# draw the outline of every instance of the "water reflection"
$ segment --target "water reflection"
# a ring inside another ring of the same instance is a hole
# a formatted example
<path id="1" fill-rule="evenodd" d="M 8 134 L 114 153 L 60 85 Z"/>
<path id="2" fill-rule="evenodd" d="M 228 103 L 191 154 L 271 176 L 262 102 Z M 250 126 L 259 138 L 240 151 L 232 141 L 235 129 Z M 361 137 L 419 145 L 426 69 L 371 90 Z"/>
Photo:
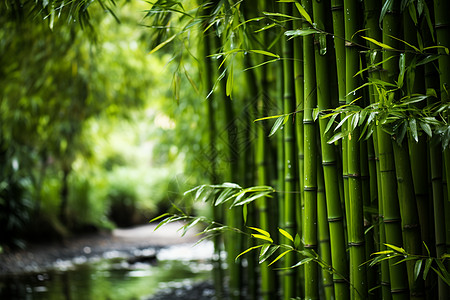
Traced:
<path id="1" fill-rule="evenodd" d="M 156 259 L 148 261 L 135 261 L 118 253 L 105 253 L 102 258 L 98 257 L 84 258 L 79 257 L 69 261 L 58 260 L 52 269 L 40 272 L 36 272 L 19 275 L 11 275 L 0 279 L 0 299 L 34 299 L 39 300 L 68 299 L 72 300 L 81 299 L 111 300 L 120 299 L 146 299 L 161 289 L 176 288 L 210 278 L 211 266 L 210 259 L 212 252 L 212 245 L 202 243 L 194 248 L 190 245 L 175 246 L 162 250 L 156 254 Z M 136 250 L 133 257 L 148 257 L 150 249 Z"/>

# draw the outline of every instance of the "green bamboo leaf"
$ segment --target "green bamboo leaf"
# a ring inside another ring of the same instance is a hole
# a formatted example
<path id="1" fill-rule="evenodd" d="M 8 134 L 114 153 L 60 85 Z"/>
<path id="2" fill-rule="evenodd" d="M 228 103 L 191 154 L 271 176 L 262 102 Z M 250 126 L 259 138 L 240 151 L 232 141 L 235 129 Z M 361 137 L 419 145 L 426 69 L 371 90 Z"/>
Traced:
<path id="1" fill-rule="evenodd" d="M 390 37 L 401 42 L 415 50 L 415 51 L 420 52 L 420 50 L 416 47 L 403 40 L 391 35 L 387 35 Z"/>
<path id="2" fill-rule="evenodd" d="M 262 229 L 254 227 L 248 227 L 248 228 L 256 231 L 267 237 L 270 237 L 270 233 Z"/>
<path id="3" fill-rule="evenodd" d="M 379 22 L 380 29 L 382 26 L 382 22 L 387 12 L 391 6 L 393 1 L 394 0 L 386 0 L 384 3 L 380 13 Z"/>
<path id="4" fill-rule="evenodd" d="M 298 19 L 293 17 L 292 16 L 280 13 L 267 12 L 263 12 L 264 15 L 268 16 L 283 17 L 290 19 Z"/>
<path id="5" fill-rule="evenodd" d="M 444 50 L 445 54 L 449 55 L 450 53 L 449 49 L 447 47 L 443 46 L 429 46 L 431 47 L 426 47 L 425 46 L 424 51 L 427 50 L 436 49 L 440 49 Z"/>
<path id="6" fill-rule="evenodd" d="M 272 119 L 281 117 L 286 115 L 273 115 L 275 116 L 270 116 L 256 119 L 252 122 L 256 122 L 258 121 Z"/>
<path id="7" fill-rule="evenodd" d="M 356 128 L 359 123 L 359 117 L 360 117 L 359 113 L 354 113 L 351 122 L 351 129 L 352 131 Z"/>
<path id="8" fill-rule="evenodd" d="M 301 243 L 301 238 L 299 234 L 297 233 L 295 237 L 294 243 L 294 247 L 297 248 L 298 248 Z"/>
<path id="9" fill-rule="evenodd" d="M 420 259 L 416 261 L 414 268 L 414 280 L 415 282 L 420 274 L 421 269 L 423 260 L 421 259 Z"/>
<path id="10" fill-rule="evenodd" d="M 271 24 L 270 24 L 259 29 L 253 32 L 258 33 L 264 31 L 273 27 L 277 26 L 277 24 L 273 23 Z"/>
<path id="11" fill-rule="evenodd" d="M 149 223 L 155 222 L 156 221 L 169 215 L 170 215 L 169 213 L 165 213 L 161 215 L 154 218 L 149 221 Z"/>
<path id="12" fill-rule="evenodd" d="M 176 36 L 176 34 L 172 36 L 163 42 L 158 45 L 149 52 L 149 54 L 153 54 L 154 53 L 163 47 L 167 44 L 171 42 Z"/>
<path id="13" fill-rule="evenodd" d="M 429 97 L 433 97 L 437 98 L 437 94 L 435 89 L 431 88 L 427 88 L 426 95 Z"/>
<path id="14" fill-rule="evenodd" d="M 440 271 L 442 275 L 443 276 L 439 276 L 450 286 L 450 275 L 443 263 L 438 259 L 435 260 L 435 261 L 438 266 Z M 437 272 L 437 270 L 434 271 Z"/>
<path id="15" fill-rule="evenodd" d="M 391 250 L 383 250 L 385 251 L 381 251 L 370 254 L 372 255 L 386 255 L 395 253 Z"/>
<path id="16" fill-rule="evenodd" d="M 450 286 L 450 277 L 447 276 L 447 277 L 438 270 L 433 267 L 430 268 L 433 269 L 433 270 L 446 284 Z"/>
<path id="17" fill-rule="evenodd" d="M 306 258 L 305 258 L 301 260 L 297 263 L 290 267 L 291 268 L 295 268 L 307 263 L 314 260 L 314 258 L 308 257 Z"/>
<path id="18" fill-rule="evenodd" d="M 313 109 L 313 120 L 316 121 L 318 119 L 319 115 L 320 112 L 318 107 L 317 107 Z"/>
<path id="19" fill-rule="evenodd" d="M 290 233 L 285 230 L 281 228 L 279 228 L 279 232 L 284 236 L 293 242 L 294 242 L 294 239 Z"/>
<path id="20" fill-rule="evenodd" d="M 286 250 L 273 260 L 268 266 L 269 266 L 273 264 L 284 256 L 288 253 L 292 251 L 293 250 Z"/>
<path id="21" fill-rule="evenodd" d="M 369 37 L 361 36 L 363 38 L 369 41 L 370 42 L 371 42 L 382 48 L 392 50 L 396 50 L 396 49 L 386 44 L 380 42 L 374 39 Z"/>
<path id="22" fill-rule="evenodd" d="M 351 114 L 348 114 L 343 118 L 342 119 L 335 128 L 334 131 L 338 130 L 346 121 L 346 120 L 352 116 Z"/>
<path id="23" fill-rule="evenodd" d="M 289 118 L 289 115 L 285 116 L 286 115 L 282 115 L 276 120 L 270 132 L 269 137 L 270 137 L 275 134 L 280 127 L 286 122 L 286 118 Z"/>
<path id="24" fill-rule="evenodd" d="M 429 55 L 423 59 L 416 63 L 416 66 L 424 65 L 428 63 L 432 62 L 438 59 L 439 59 L 440 55 L 436 54 L 431 54 L 433 55 Z"/>
<path id="25" fill-rule="evenodd" d="M 251 251 L 262 247 L 264 245 L 259 245 L 249 248 L 242 252 L 237 256 L 236 256 L 235 260 L 236 262 L 238 258 L 243 255 Z"/>
<path id="26" fill-rule="evenodd" d="M 248 209 L 247 205 L 243 205 L 243 211 L 242 209 L 243 214 L 244 224 L 246 224 L 247 223 Z"/>
<path id="27" fill-rule="evenodd" d="M 330 120 L 329 120 L 325 129 L 325 133 L 329 131 L 335 120 L 338 115 L 339 114 L 335 114 L 331 116 Z"/>
<path id="28" fill-rule="evenodd" d="M 423 280 L 426 280 L 426 278 L 430 268 L 433 261 L 433 258 L 427 258 L 425 264 L 425 266 L 423 274 Z"/>
<path id="29" fill-rule="evenodd" d="M 330 138 L 327 142 L 328 144 L 332 144 L 340 139 L 345 137 L 346 135 L 346 133 L 344 132 L 339 132 L 337 133 Z"/>
<path id="30" fill-rule="evenodd" d="M 411 133 L 412 136 L 416 143 L 418 142 L 418 137 L 417 124 L 415 119 L 411 119 L 410 121 L 409 119 L 409 126 Z"/>
<path id="31" fill-rule="evenodd" d="M 309 29 L 301 29 L 293 30 L 289 30 L 285 32 L 285 35 L 291 38 L 293 38 L 299 36 L 307 36 L 313 34 L 320 33 L 322 32 L 312 28 L 307 28 Z"/>
<path id="32" fill-rule="evenodd" d="M 225 188 L 219 195 L 219 196 L 216 200 L 214 205 L 217 206 L 228 201 L 233 198 L 236 194 L 234 189 L 232 188 Z"/>
<path id="33" fill-rule="evenodd" d="M 263 244 L 268 246 L 263 248 L 262 248 L 260 253 L 259 260 L 259 264 L 263 263 L 264 262 L 274 254 L 280 247 L 280 245 Z"/>
<path id="34" fill-rule="evenodd" d="M 311 18 L 307 12 L 306 11 L 301 4 L 295 1 L 293 1 L 298 10 L 301 15 L 307 22 L 313 26 L 315 26 L 314 25 Z"/>
<path id="35" fill-rule="evenodd" d="M 251 236 L 255 238 L 265 240 L 270 242 L 273 243 L 273 240 L 271 238 L 261 234 L 252 234 Z"/>
<path id="36" fill-rule="evenodd" d="M 430 137 L 432 137 L 432 130 L 429 124 L 425 123 L 426 122 L 419 121 L 419 124 L 423 131 Z"/>
<path id="37" fill-rule="evenodd" d="M 279 59 L 281 57 L 278 55 L 267 51 L 261 50 L 250 50 L 247 52 L 250 52 L 264 55 L 274 57 Z"/>
<path id="38" fill-rule="evenodd" d="M 227 77 L 226 88 L 226 95 L 230 97 L 231 98 L 232 92 L 234 85 L 233 83 L 234 79 L 233 68 L 231 65 L 229 73 Z"/>
<path id="39" fill-rule="evenodd" d="M 268 196 L 273 192 L 267 191 L 269 192 L 266 192 L 258 193 L 250 197 L 240 201 L 235 201 L 233 204 L 233 206 L 238 206 L 242 205 L 247 204 L 256 200 L 257 199 Z"/>
<path id="40" fill-rule="evenodd" d="M 405 54 L 403 53 L 400 54 L 399 63 L 399 68 L 400 72 L 399 72 L 397 84 L 400 89 L 403 85 L 404 77 L 406 69 L 406 67 Z"/>

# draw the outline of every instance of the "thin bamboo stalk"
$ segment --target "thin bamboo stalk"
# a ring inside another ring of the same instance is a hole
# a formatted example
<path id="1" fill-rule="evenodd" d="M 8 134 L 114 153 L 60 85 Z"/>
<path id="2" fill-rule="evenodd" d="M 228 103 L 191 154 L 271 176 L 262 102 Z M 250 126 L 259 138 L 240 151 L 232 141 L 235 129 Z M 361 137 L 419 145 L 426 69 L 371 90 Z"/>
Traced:
<path id="1" fill-rule="evenodd" d="M 304 116 L 303 120 L 304 132 L 304 157 L 305 161 L 304 168 L 304 227 L 303 236 L 304 248 L 317 251 L 317 158 L 317 147 L 316 126 L 313 116 L 313 110 L 316 106 L 316 87 L 313 37 L 311 35 L 303 37 L 304 80 Z M 318 299 L 319 295 L 318 286 L 318 265 L 314 262 L 309 262 L 305 264 L 304 272 L 305 280 L 305 299 Z M 312 15 L 312 3 L 308 0 L 302 0 L 302 5 L 309 15 Z M 309 24 L 304 22 L 303 28 L 309 28 Z"/>

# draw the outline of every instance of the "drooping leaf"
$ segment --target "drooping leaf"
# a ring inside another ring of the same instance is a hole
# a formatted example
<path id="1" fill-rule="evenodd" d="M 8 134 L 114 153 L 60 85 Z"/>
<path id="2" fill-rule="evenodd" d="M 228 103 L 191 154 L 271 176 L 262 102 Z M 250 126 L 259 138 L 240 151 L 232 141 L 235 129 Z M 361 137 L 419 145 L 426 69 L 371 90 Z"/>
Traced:
<path id="1" fill-rule="evenodd" d="M 245 250 L 238 255 L 239 256 L 236 256 L 235 260 L 236 262 L 238 258 L 243 255 L 251 251 L 262 247 L 264 245 L 256 245 L 258 246 L 254 246 Z"/>
<path id="2" fill-rule="evenodd" d="M 346 135 L 346 133 L 344 132 L 339 132 L 337 133 L 330 138 L 327 142 L 328 144 L 332 144 L 340 139 L 345 137 Z"/>
<path id="3" fill-rule="evenodd" d="M 294 240 L 291 234 L 285 230 L 281 228 L 279 228 L 279 232 L 284 236 L 293 242 L 294 242 Z"/>
<path id="4" fill-rule="evenodd" d="M 411 133 L 412 137 L 417 144 L 418 140 L 418 135 L 416 119 L 415 120 L 414 118 L 409 120 L 409 126 Z"/>
<path id="5" fill-rule="evenodd" d="M 275 134 L 280 127 L 284 124 L 286 123 L 286 119 L 290 118 L 289 117 L 289 115 L 282 115 L 276 120 L 270 132 L 269 137 L 270 137 Z"/>
<path id="6" fill-rule="evenodd" d="M 248 228 L 256 231 L 267 237 L 270 237 L 270 233 L 260 228 L 254 227 L 248 227 Z"/>
<path id="7" fill-rule="evenodd" d="M 176 36 L 176 34 L 172 36 L 163 42 L 158 45 L 149 52 L 149 54 L 153 54 L 154 53 L 163 47 L 167 44 L 171 42 Z"/>
<path id="8" fill-rule="evenodd" d="M 378 41 L 374 39 L 369 37 L 361 36 L 363 38 L 375 44 L 376 45 L 381 47 L 382 48 L 392 50 L 396 50 L 396 49 L 388 45 Z"/>
<path id="9" fill-rule="evenodd" d="M 259 234 L 252 234 L 252 237 L 259 239 L 265 240 L 270 242 L 273 243 L 273 240 L 269 237 L 265 235 Z"/>
<path id="10" fill-rule="evenodd" d="M 423 280 L 426 280 L 426 278 L 430 268 L 433 261 L 433 259 L 431 258 L 427 258 L 425 262 L 425 265 L 423 275 Z"/>
<path id="11" fill-rule="evenodd" d="M 292 251 L 293 250 L 287 250 L 285 251 L 276 257 L 268 266 L 269 266 L 273 264 L 277 261 L 283 257 L 288 253 Z"/>
<path id="12" fill-rule="evenodd" d="M 422 264 L 423 260 L 421 259 L 420 259 L 416 261 L 414 268 L 414 280 L 415 282 L 420 274 L 421 268 L 422 268 Z"/>
<path id="13" fill-rule="evenodd" d="M 272 256 L 280 247 L 280 245 L 263 244 L 268 246 L 263 248 L 262 248 L 260 253 L 259 260 L 259 264 L 263 263 L 264 262 Z"/>

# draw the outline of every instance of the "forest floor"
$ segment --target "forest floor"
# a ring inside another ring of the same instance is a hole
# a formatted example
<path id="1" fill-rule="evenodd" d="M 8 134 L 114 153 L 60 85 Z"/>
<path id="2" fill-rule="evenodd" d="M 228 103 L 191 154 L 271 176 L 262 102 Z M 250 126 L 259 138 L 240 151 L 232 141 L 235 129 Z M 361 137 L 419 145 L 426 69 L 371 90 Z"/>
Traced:
<path id="1" fill-rule="evenodd" d="M 157 249 L 173 245 L 196 242 L 199 238 L 194 230 L 190 230 L 182 237 L 179 229 L 183 224 L 171 223 L 158 228 L 155 232 L 156 224 L 151 224 L 123 229 L 118 229 L 108 232 L 97 232 L 69 238 L 62 242 L 58 242 L 31 244 L 24 250 L 19 250 L 0 254 L 0 275 L 16 274 L 25 273 L 48 268 L 55 264 L 55 262 L 67 260 L 82 256 L 88 258 L 92 256 L 99 256 L 109 251 L 118 251 L 124 253 L 129 253 L 131 257 L 136 249 L 140 249 L 153 248 Z"/>

